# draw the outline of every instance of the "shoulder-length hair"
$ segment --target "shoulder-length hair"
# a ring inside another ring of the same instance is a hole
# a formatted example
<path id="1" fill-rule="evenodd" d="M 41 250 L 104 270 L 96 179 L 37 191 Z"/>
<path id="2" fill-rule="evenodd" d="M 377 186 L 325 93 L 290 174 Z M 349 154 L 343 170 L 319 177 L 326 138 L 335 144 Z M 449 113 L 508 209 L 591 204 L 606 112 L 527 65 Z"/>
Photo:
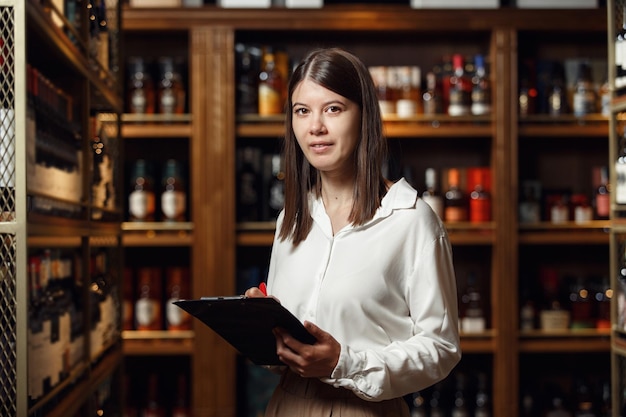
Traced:
<path id="1" fill-rule="evenodd" d="M 371 219 L 379 207 L 386 192 L 385 180 L 382 174 L 382 166 L 387 155 L 387 144 L 384 136 L 380 109 L 373 81 L 368 69 L 359 58 L 344 50 L 336 48 L 314 50 L 296 67 L 289 81 L 286 108 L 286 130 L 283 146 L 285 161 L 285 192 L 284 219 L 278 235 L 281 240 L 291 238 L 294 245 L 298 245 L 310 232 L 313 222 L 309 207 L 309 196 L 311 192 L 317 197 L 321 197 L 321 183 L 319 171 L 309 164 L 298 144 L 292 126 L 293 106 L 292 97 L 294 90 L 303 80 L 308 79 L 358 104 L 361 111 L 360 139 L 355 150 L 354 161 L 355 180 L 353 194 L 353 206 L 348 220 L 354 225 L 360 225 Z"/>

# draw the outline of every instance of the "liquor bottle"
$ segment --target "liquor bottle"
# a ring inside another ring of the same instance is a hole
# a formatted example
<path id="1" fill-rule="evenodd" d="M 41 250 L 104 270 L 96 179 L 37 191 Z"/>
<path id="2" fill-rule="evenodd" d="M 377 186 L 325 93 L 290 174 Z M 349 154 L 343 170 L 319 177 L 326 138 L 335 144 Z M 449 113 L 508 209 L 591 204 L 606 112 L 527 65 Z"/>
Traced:
<path id="1" fill-rule="evenodd" d="M 279 212 L 284 208 L 284 180 L 285 174 L 282 165 L 282 158 L 280 154 L 271 155 L 271 174 L 269 186 L 268 204 L 270 213 L 269 212 L 268 220 L 275 220 Z"/>
<path id="2" fill-rule="evenodd" d="M 446 415 L 445 411 L 443 408 L 443 403 L 441 398 L 442 392 L 442 384 L 440 383 L 435 384 L 431 393 L 429 404 L 430 412 L 430 417 L 445 417 Z"/>
<path id="3" fill-rule="evenodd" d="M 469 115 L 471 110 L 471 96 L 472 86 L 471 79 L 465 71 L 464 64 L 464 57 L 460 54 L 455 54 L 453 57 L 453 74 L 450 78 L 448 112 L 449 116 L 460 116 Z"/>
<path id="4" fill-rule="evenodd" d="M 576 404 L 574 412 L 574 417 L 596 417 L 592 394 L 590 388 L 585 381 L 581 377 L 575 382 L 576 400 Z"/>
<path id="5" fill-rule="evenodd" d="M 521 185 L 521 193 L 519 205 L 519 219 L 520 223 L 538 223 L 541 219 L 541 213 L 539 200 L 541 194 L 540 187 L 540 183 L 533 181 L 524 181 Z"/>
<path id="6" fill-rule="evenodd" d="M 491 113 L 491 85 L 487 74 L 484 57 L 480 53 L 474 57 L 475 72 L 472 78 L 471 107 L 471 113 L 474 115 L 487 115 Z"/>
<path id="7" fill-rule="evenodd" d="M 157 373 L 151 373 L 148 377 L 148 384 L 145 404 L 141 411 L 141 417 L 166 417 L 166 411 L 164 405 L 160 402 L 162 398 L 159 394 L 159 381 Z"/>
<path id="8" fill-rule="evenodd" d="M 396 102 L 396 113 L 399 118 L 410 118 L 422 112 L 421 105 L 421 72 L 419 67 L 415 66 L 402 66 L 397 68 L 398 82 L 398 96 Z"/>
<path id="9" fill-rule="evenodd" d="M 168 56 L 166 57 L 160 57 L 158 62 L 159 66 L 160 78 L 157 89 L 158 95 L 157 94 L 158 113 L 165 115 L 183 114 L 185 110 L 185 104 L 186 94 L 179 68 L 175 65 L 174 58 Z"/>
<path id="10" fill-rule="evenodd" d="M 135 161 L 131 179 L 129 198 L 128 202 L 129 206 L 129 219 L 132 221 L 155 221 L 155 198 L 154 183 L 149 163 L 143 159 L 139 159 Z"/>
<path id="11" fill-rule="evenodd" d="M 444 220 L 447 222 L 460 222 L 468 220 L 468 214 L 467 199 L 465 194 L 460 187 L 460 171 L 454 167 L 448 170 L 448 188 L 444 196 Z"/>
<path id="12" fill-rule="evenodd" d="M 564 407 L 563 402 L 563 398 L 559 395 L 554 395 L 551 401 L 551 406 L 545 413 L 545 417 L 572 417 L 572 413 Z"/>
<path id="13" fill-rule="evenodd" d="M 552 116 L 560 116 L 568 113 L 569 111 L 566 91 L 564 67 L 559 63 L 554 63 L 552 69 L 550 89 L 547 96 L 548 100 L 548 113 Z"/>
<path id="14" fill-rule="evenodd" d="M 616 95 L 620 96 L 624 93 L 626 86 L 626 57 L 625 53 L 626 45 L 626 7 L 622 7 L 622 24 L 621 28 L 617 34 L 614 45 L 615 63 L 615 78 L 614 83 Z"/>
<path id="15" fill-rule="evenodd" d="M 451 412 L 451 417 L 469 417 L 469 412 L 467 404 L 466 395 L 466 376 L 462 373 L 457 373 L 455 377 L 456 386 L 454 396 L 454 403 Z"/>
<path id="16" fill-rule="evenodd" d="M 486 327 L 486 317 L 485 313 L 484 302 L 479 288 L 476 274 L 474 272 L 470 272 L 467 277 L 466 286 L 465 290 L 461 297 L 461 330 L 466 333 L 479 333 L 484 331 Z"/>
<path id="17" fill-rule="evenodd" d="M 573 114 L 576 116 L 583 116 L 591 114 L 597 111 L 596 107 L 597 99 L 596 92 L 593 85 L 591 70 L 591 67 L 588 63 L 582 62 L 579 65 L 573 97 Z"/>
<path id="18" fill-rule="evenodd" d="M 104 123 L 98 120 L 97 116 L 92 117 L 92 131 L 93 135 L 92 142 L 92 157 L 93 165 L 92 188 L 92 202 L 94 209 L 92 212 L 92 219 L 102 219 L 103 215 L 102 209 L 114 210 L 116 205 L 116 197 L 114 169 L 115 165 L 108 146 L 109 140 Z"/>
<path id="19" fill-rule="evenodd" d="M 520 322 L 519 326 L 521 331 L 528 331 L 536 328 L 536 307 L 535 298 L 528 282 L 528 277 L 520 279 L 521 284 L 520 299 Z"/>
<path id="20" fill-rule="evenodd" d="M 615 173 L 615 183 L 612 188 L 614 195 L 615 203 L 620 204 L 626 204 L 626 123 L 622 122 L 618 122 L 617 129 L 622 132 L 618 141 L 617 148 L 617 158 L 614 165 Z"/>
<path id="21" fill-rule="evenodd" d="M 560 292 L 560 281 L 558 273 L 555 269 L 545 267 L 540 272 L 540 280 L 542 287 L 544 298 L 542 307 L 540 311 L 540 325 L 542 330 L 563 330 L 569 328 L 570 320 L 570 312 L 564 308 Z"/>
<path id="22" fill-rule="evenodd" d="M 393 75 L 390 67 L 384 66 L 373 66 L 368 68 L 376 89 L 377 97 L 382 116 L 390 115 L 395 113 L 395 104 L 392 87 L 393 83 Z"/>
<path id="23" fill-rule="evenodd" d="M 187 375 L 181 373 L 178 377 L 177 384 L 177 392 L 176 399 L 171 411 L 171 417 L 191 417 L 191 409 L 189 405 L 188 396 L 188 386 Z"/>
<path id="24" fill-rule="evenodd" d="M 427 417 L 428 413 L 426 407 L 426 401 L 420 392 L 417 392 L 412 395 L 411 409 L 410 416 L 413 417 Z"/>
<path id="25" fill-rule="evenodd" d="M 492 202 L 491 195 L 486 188 L 487 186 L 489 171 L 486 169 L 478 168 L 471 171 L 472 181 L 474 185 L 473 189 L 470 194 L 469 203 L 469 217 L 470 221 L 475 223 L 480 222 L 487 222 L 491 221 L 491 216 Z"/>
<path id="26" fill-rule="evenodd" d="M 605 275 L 596 281 L 594 293 L 594 299 L 596 304 L 595 325 L 596 329 L 611 329 L 611 313 L 610 306 L 613 293 L 610 284 L 608 276 Z"/>
<path id="27" fill-rule="evenodd" d="M 149 71 L 148 66 L 144 59 L 140 57 L 132 57 L 128 59 L 129 76 L 127 90 L 127 104 L 128 112 L 132 114 L 155 114 L 155 86 Z"/>
<path id="28" fill-rule="evenodd" d="M 125 266 L 123 274 L 123 282 L 122 287 L 123 291 L 122 298 L 123 296 L 122 307 L 122 330 L 134 330 L 134 292 L 133 269 Z"/>
<path id="29" fill-rule="evenodd" d="M 252 147 L 246 147 L 239 150 L 240 160 L 240 164 L 237 173 L 237 220 L 243 222 L 260 221 L 260 207 L 261 201 L 259 193 L 261 183 L 260 174 L 260 164 L 259 149 Z"/>
<path id="30" fill-rule="evenodd" d="M 538 93 L 537 89 L 534 84 L 530 79 L 529 75 L 523 74 L 521 78 L 518 98 L 519 112 L 519 117 L 525 117 L 531 115 L 536 114 L 537 110 L 537 101 Z"/>
<path id="31" fill-rule="evenodd" d="M 236 65 L 236 108 L 238 114 L 254 114 L 258 113 L 258 75 L 260 71 L 261 50 L 256 47 L 238 43 L 236 46 L 236 54 L 237 58 Z"/>
<path id="32" fill-rule="evenodd" d="M 478 376 L 478 380 L 476 396 L 474 413 L 474 417 L 489 417 L 492 415 L 490 406 L 488 384 L 487 379 L 487 375 L 481 371 Z"/>
<path id="33" fill-rule="evenodd" d="M 97 7 L 95 13 L 97 20 L 98 29 L 97 33 L 98 39 L 97 53 L 98 61 L 101 67 L 100 74 L 102 78 L 106 77 L 110 67 L 110 38 L 108 29 L 107 16 L 106 0 L 98 0 L 96 3 Z"/>
<path id="34" fill-rule="evenodd" d="M 444 207 L 443 198 L 439 192 L 438 188 L 437 173 L 434 168 L 427 168 L 425 172 L 425 180 L 426 190 L 422 194 L 422 199 L 430 206 L 440 219 L 444 220 Z"/>
<path id="35" fill-rule="evenodd" d="M 162 302 L 161 279 L 160 269 L 153 267 L 142 267 L 138 269 L 137 284 L 137 299 L 135 305 L 135 330 L 159 330 L 163 329 L 162 320 Z"/>
<path id="36" fill-rule="evenodd" d="M 592 316 L 592 293 L 586 280 L 580 276 L 574 278 L 570 278 L 569 301 L 570 301 L 571 318 L 570 327 L 575 329 L 594 328 L 594 322 Z"/>
<path id="37" fill-rule="evenodd" d="M 593 171 L 595 194 L 594 198 L 595 214 L 595 218 L 599 220 L 605 220 L 609 219 L 610 211 L 610 194 L 608 184 L 608 167 L 604 166 L 600 167 L 596 167 Z"/>
<path id="38" fill-rule="evenodd" d="M 185 183 L 183 179 L 181 165 L 176 159 L 168 159 L 164 164 L 162 180 L 161 203 L 162 220 L 168 222 L 183 222 L 187 219 L 186 212 L 186 207 L 187 195 Z"/>
<path id="39" fill-rule="evenodd" d="M 423 113 L 426 115 L 433 115 L 442 113 L 442 95 L 440 87 L 435 73 L 431 71 L 426 74 L 426 87 L 422 97 L 423 99 Z"/>
<path id="40" fill-rule="evenodd" d="M 182 330 L 190 330 L 192 325 L 191 320 L 191 316 L 172 302 L 182 299 L 189 299 L 190 295 L 189 280 L 189 273 L 188 268 L 171 266 L 166 269 L 166 316 L 166 328 L 171 331 Z"/>
<path id="41" fill-rule="evenodd" d="M 258 77 L 259 81 L 258 86 L 258 114 L 262 116 L 275 115 L 282 114 L 284 110 L 283 91 L 285 82 L 281 76 L 280 72 L 276 67 L 275 56 L 271 48 L 267 48 L 263 56 L 263 65 Z"/>

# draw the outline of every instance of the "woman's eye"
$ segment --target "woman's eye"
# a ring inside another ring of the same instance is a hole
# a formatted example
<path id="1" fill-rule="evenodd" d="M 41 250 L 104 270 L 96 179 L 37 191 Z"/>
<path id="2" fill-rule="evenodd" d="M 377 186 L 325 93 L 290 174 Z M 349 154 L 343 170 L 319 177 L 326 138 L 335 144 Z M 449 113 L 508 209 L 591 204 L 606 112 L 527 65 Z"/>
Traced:
<path id="1" fill-rule="evenodd" d="M 307 110 L 304 108 L 298 108 L 294 110 L 294 114 L 298 115 L 302 115 L 307 113 Z"/>
<path id="2" fill-rule="evenodd" d="M 326 110 L 330 113 L 336 113 L 340 111 L 341 109 L 337 106 L 331 106 Z"/>

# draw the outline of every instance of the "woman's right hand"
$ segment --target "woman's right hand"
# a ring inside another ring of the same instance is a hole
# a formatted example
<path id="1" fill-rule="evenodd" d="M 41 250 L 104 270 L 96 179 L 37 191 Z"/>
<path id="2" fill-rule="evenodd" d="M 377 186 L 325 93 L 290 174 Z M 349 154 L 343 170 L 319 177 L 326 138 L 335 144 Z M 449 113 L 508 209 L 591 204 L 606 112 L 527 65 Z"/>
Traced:
<path id="1" fill-rule="evenodd" d="M 247 290 L 246 290 L 244 295 L 247 297 L 252 298 L 257 298 L 266 297 L 266 295 L 262 290 L 257 287 L 252 287 Z"/>

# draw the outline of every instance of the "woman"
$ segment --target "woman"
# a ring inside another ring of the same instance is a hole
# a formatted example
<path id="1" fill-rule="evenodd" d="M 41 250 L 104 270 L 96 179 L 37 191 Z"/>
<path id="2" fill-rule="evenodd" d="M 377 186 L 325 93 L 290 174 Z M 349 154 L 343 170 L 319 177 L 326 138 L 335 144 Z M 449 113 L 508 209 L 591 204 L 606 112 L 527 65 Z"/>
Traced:
<path id="1" fill-rule="evenodd" d="M 289 82 L 285 144 L 285 208 L 278 216 L 276 236 L 271 255 L 267 291 L 300 319 L 317 341 L 314 345 L 301 344 L 282 329 L 275 329 L 278 356 L 285 364 L 281 380 L 266 410 L 266 416 L 409 416 L 409 410 L 402 396 L 423 389 L 445 378 L 460 359 L 457 317 L 457 297 L 451 250 L 445 229 L 440 220 L 404 179 L 392 183 L 383 177 L 381 169 L 386 157 L 386 141 L 382 133 L 382 121 L 372 79 L 366 67 L 358 58 L 343 50 L 334 48 L 313 51 L 297 67 Z M 264 296 L 257 287 L 245 291 L 247 296 Z"/>

